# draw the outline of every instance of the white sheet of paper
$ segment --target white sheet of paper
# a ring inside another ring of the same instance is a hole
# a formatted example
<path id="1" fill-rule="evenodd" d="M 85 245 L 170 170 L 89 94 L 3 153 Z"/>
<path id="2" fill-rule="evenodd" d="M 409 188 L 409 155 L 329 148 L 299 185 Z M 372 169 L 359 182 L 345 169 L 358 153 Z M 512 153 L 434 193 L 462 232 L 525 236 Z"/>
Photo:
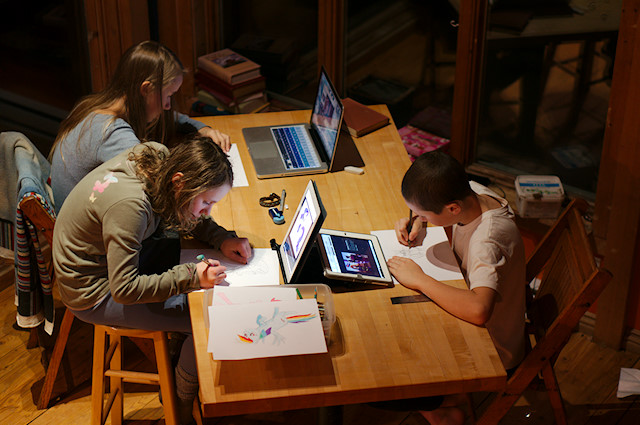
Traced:
<path id="1" fill-rule="evenodd" d="M 231 144 L 231 147 L 228 153 L 230 162 L 232 166 L 234 177 L 233 183 L 232 187 L 244 187 L 249 186 L 249 184 L 239 152 L 237 144 Z"/>
<path id="2" fill-rule="evenodd" d="M 219 285 L 226 286 L 246 286 L 279 285 L 279 263 L 276 252 L 269 248 L 253 248 L 253 255 L 246 265 L 231 261 L 218 250 L 210 249 L 185 249 L 181 250 L 180 263 L 197 262 L 197 255 L 202 254 L 207 258 L 219 260 L 218 261 L 228 269 L 226 271 L 227 277 L 224 282 Z"/>
<path id="3" fill-rule="evenodd" d="M 206 326 L 208 330 L 208 352 L 213 352 L 213 342 L 215 338 L 213 335 L 213 329 L 210 323 L 210 308 L 211 306 L 253 303 L 260 303 L 286 301 L 293 301 L 297 299 L 297 294 L 294 287 L 277 286 L 263 287 L 238 287 L 220 286 L 218 285 L 212 289 L 207 290 L 210 296 L 206 297 L 205 313 Z"/>
<path id="4" fill-rule="evenodd" d="M 426 237 L 421 246 L 415 246 L 411 248 L 403 245 L 398 242 L 394 230 L 371 231 L 372 234 L 377 236 L 386 259 L 396 256 L 409 258 L 415 261 L 422 269 L 427 274 L 437 280 L 442 281 L 464 279 L 449 244 L 449 242 L 443 227 L 432 226 L 427 228 Z M 397 285 L 397 281 L 394 277 L 394 281 Z"/>
<path id="5" fill-rule="evenodd" d="M 640 394 L 640 370 L 631 368 L 621 368 L 620 372 L 619 383 L 617 391 L 617 397 L 622 398 L 626 397 L 630 395 Z"/>
<path id="6" fill-rule="evenodd" d="M 264 302 L 293 301 L 297 299 L 296 287 L 279 286 L 267 287 L 263 286 L 257 287 L 248 287 L 250 286 L 240 287 L 219 286 L 213 287 L 213 296 L 212 305 L 221 305 L 242 304 Z"/>
<path id="7" fill-rule="evenodd" d="M 214 360 L 235 360 L 305 354 L 325 353 L 327 349 L 316 300 L 312 299 L 262 303 L 222 305 L 211 306 L 209 311 L 210 321 L 210 338 Z"/>

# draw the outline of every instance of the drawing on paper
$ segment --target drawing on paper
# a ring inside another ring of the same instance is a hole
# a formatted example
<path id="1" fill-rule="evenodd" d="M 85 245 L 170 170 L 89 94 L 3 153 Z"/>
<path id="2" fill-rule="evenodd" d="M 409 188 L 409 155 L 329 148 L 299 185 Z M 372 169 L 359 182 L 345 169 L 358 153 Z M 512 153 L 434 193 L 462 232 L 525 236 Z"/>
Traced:
<path id="1" fill-rule="evenodd" d="M 268 337 L 273 336 L 272 340 L 274 345 L 278 345 L 284 342 L 285 338 L 277 331 L 289 324 L 302 323 L 311 320 L 317 316 L 313 313 L 305 314 L 297 314 L 290 312 L 279 312 L 279 308 L 275 306 L 273 315 L 269 320 L 260 314 L 258 315 L 256 321 L 259 327 L 245 330 L 242 334 L 238 336 L 242 342 L 253 343 L 265 342 Z"/>
<path id="2" fill-rule="evenodd" d="M 260 255 L 256 253 L 249 261 L 249 264 L 245 265 L 245 264 L 229 262 L 225 262 L 225 266 L 227 267 L 226 274 L 232 273 L 235 278 L 239 277 L 243 278 L 261 276 L 267 275 L 271 269 L 271 265 L 269 262 L 269 258 L 265 255 Z M 246 266 L 251 264 L 251 268 Z"/>

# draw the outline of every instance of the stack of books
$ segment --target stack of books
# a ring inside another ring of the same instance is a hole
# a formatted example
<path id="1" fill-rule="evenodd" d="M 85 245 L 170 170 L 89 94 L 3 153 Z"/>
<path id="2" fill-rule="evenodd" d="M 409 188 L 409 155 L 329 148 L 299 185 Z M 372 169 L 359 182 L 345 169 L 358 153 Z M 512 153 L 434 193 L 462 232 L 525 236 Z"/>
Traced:
<path id="1" fill-rule="evenodd" d="M 198 88 L 197 96 L 199 101 L 215 108 L 233 113 L 252 113 L 261 111 L 269 105 L 265 92 L 266 86 L 265 77 L 261 75 L 260 66 L 256 63 L 230 49 L 224 49 L 198 57 L 198 67 L 195 77 Z"/>

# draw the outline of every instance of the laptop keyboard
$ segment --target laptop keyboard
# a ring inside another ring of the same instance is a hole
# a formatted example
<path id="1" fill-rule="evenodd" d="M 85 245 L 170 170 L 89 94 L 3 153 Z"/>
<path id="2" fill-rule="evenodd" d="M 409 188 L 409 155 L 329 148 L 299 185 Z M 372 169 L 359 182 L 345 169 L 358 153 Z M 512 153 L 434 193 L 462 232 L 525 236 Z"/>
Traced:
<path id="1" fill-rule="evenodd" d="M 304 127 L 298 126 L 286 127 L 271 129 L 287 169 L 312 168 L 320 166 L 320 161 L 315 152 Z"/>

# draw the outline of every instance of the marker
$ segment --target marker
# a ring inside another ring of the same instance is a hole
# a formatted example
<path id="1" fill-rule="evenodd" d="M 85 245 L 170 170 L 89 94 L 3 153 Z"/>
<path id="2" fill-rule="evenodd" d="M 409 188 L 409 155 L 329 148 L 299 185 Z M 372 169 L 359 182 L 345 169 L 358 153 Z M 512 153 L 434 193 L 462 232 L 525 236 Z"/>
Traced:
<path id="1" fill-rule="evenodd" d="M 283 213 L 284 209 L 286 194 L 286 190 L 284 189 L 283 188 L 280 203 L 280 212 Z"/>
<path id="2" fill-rule="evenodd" d="M 409 250 L 412 246 L 412 241 L 409 239 L 412 228 L 412 211 L 410 208 L 409 221 L 408 219 L 407 229 L 406 227 L 407 233 L 408 242 Z"/>
<path id="3" fill-rule="evenodd" d="M 298 297 L 298 299 L 303 299 L 303 298 L 298 288 L 296 288 L 296 292 Z"/>

